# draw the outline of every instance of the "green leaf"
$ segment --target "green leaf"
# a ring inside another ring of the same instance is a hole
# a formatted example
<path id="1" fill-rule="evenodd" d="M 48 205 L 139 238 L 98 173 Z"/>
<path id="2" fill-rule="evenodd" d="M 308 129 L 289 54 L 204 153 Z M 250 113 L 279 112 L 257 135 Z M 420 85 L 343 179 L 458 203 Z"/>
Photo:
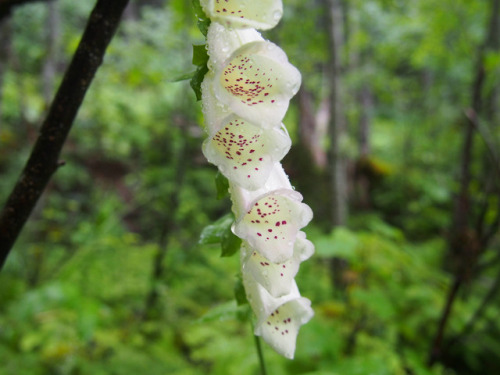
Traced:
<path id="1" fill-rule="evenodd" d="M 236 301 L 238 306 L 244 305 L 248 303 L 245 290 L 244 287 L 241 277 L 238 277 L 238 278 L 234 286 L 234 293 Z"/>
<path id="2" fill-rule="evenodd" d="M 206 65 L 208 61 L 209 58 L 205 43 L 202 45 L 193 45 L 193 56 L 192 61 L 193 65 L 202 66 Z"/>
<path id="3" fill-rule="evenodd" d="M 193 53 L 192 64 L 199 66 L 192 76 L 190 84 L 195 93 L 196 97 L 198 101 L 202 98 L 201 88 L 201 84 L 203 81 L 205 75 L 208 71 L 207 63 L 209 57 L 205 45 L 193 45 Z"/>
<path id="4" fill-rule="evenodd" d="M 239 320 L 242 313 L 246 311 L 247 307 L 243 307 L 239 306 L 234 301 L 230 301 L 223 304 L 217 306 L 209 310 L 209 311 L 196 321 L 196 323 L 218 322 L 230 320 Z"/>
<path id="5" fill-rule="evenodd" d="M 206 37 L 208 33 L 208 29 L 211 23 L 211 20 L 207 18 L 203 19 L 198 19 L 197 25 L 202 34 Z"/>
<path id="6" fill-rule="evenodd" d="M 240 249 L 242 240 L 233 233 L 230 225 L 224 233 L 222 238 L 221 247 L 221 257 L 229 257 L 233 255 Z"/>
<path id="7" fill-rule="evenodd" d="M 197 99 L 198 101 L 201 100 L 202 96 L 201 89 L 201 84 L 203 81 L 205 75 L 208 71 L 208 67 L 205 65 L 203 66 L 199 66 L 191 80 L 190 85 L 194 91 Z"/>
<path id="8" fill-rule="evenodd" d="M 234 255 L 239 249 L 241 245 L 241 239 L 239 238 L 232 232 L 231 227 L 234 221 L 234 218 L 232 214 L 227 214 L 215 222 L 215 223 L 204 228 L 201 234 L 199 242 L 201 244 L 221 244 L 221 257 L 228 257 Z"/>
<path id="9" fill-rule="evenodd" d="M 169 78 L 168 82 L 178 82 L 190 79 L 192 79 L 194 75 L 196 72 L 196 70 L 193 70 L 189 72 L 180 73 L 175 75 L 170 79 Z"/>
<path id="10" fill-rule="evenodd" d="M 202 244 L 217 244 L 222 243 L 223 237 L 227 231 L 229 227 L 229 231 L 234 220 L 233 215 L 231 214 L 226 214 L 215 222 L 215 223 L 204 228 L 200 236 L 199 243 Z"/>
<path id="11" fill-rule="evenodd" d="M 221 199 L 228 195 L 229 183 L 226 177 L 223 175 L 218 171 L 215 178 L 215 181 L 217 193 L 217 199 Z"/>
<path id="12" fill-rule="evenodd" d="M 197 25 L 202 34 L 206 37 L 208 32 L 208 27 L 210 26 L 211 20 L 207 17 L 202 8 L 199 0 L 193 0 L 192 2 L 195 14 L 198 20 Z"/>

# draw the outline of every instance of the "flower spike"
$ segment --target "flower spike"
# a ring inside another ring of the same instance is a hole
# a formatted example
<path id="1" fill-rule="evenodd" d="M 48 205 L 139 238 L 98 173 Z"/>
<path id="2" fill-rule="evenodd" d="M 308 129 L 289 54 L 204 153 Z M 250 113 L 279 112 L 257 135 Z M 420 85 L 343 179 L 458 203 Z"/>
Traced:
<path id="1" fill-rule="evenodd" d="M 208 71 L 201 85 L 203 109 L 208 136 L 203 145 L 203 152 L 208 161 L 216 165 L 221 173 L 228 179 L 233 211 L 236 219 L 231 229 L 242 241 L 240 258 L 243 282 L 248 300 L 257 318 L 254 333 L 260 336 L 276 351 L 287 358 L 293 359 L 299 328 L 314 316 L 309 299 L 301 297 L 294 279 L 302 262 L 312 256 L 315 247 L 301 230 L 312 218 L 312 211 L 302 200 L 302 195 L 294 190 L 280 162 L 290 148 L 291 140 L 282 121 L 288 108 L 290 100 L 297 92 L 301 83 L 301 75 L 289 61 L 284 51 L 261 36 L 256 29 L 269 29 L 277 24 L 283 12 L 281 0 L 200 0 L 202 7 L 211 20 L 207 35 Z"/>

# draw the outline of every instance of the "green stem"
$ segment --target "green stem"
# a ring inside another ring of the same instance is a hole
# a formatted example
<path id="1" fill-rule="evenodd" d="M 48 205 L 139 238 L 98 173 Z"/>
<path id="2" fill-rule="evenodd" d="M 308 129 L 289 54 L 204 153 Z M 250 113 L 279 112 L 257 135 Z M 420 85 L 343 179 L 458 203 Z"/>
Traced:
<path id="1" fill-rule="evenodd" d="M 267 373 L 265 361 L 264 357 L 261 343 L 260 338 L 259 336 L 254 335 L 255 343 L 257 352 L 259 359 L 260 367 L 261 371 L 261 375 L 267 375 Z M 254 331 L 253 326 L 253 324 L 252 327 L 252 335 Z"/>

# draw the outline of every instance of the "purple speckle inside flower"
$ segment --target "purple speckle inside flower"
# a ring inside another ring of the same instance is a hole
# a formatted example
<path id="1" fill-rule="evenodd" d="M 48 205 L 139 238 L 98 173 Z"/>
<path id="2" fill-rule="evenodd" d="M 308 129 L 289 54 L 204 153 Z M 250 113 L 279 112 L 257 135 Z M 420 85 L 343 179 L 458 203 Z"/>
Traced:
<path id="1" fill-rule="evenodd" d="M 277 63 L 267 58 L 256 55 L 251 55 L 239 54 L 224 68 L 221 78 L 221 83 L 224 88 L 235 97 L 237 97 L 244 104 L 251 107 L 261 104 L 274 104 L 276 101 L 276 91 L 280 90 L 274 86 L 278 78 L 273 76 L 273 68 Z"/>

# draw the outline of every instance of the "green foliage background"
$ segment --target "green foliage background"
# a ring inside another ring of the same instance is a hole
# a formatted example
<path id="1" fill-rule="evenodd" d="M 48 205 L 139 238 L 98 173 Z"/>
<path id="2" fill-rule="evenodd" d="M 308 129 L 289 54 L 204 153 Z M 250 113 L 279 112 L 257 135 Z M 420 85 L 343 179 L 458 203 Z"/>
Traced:
<path id="1" fill-rule="evenodd" d="M 135 14 L 126 17 L 84 102 L 62 156 L 67 164 L 59 170 L 30 219 L 0 275 L 0 375 L 171 374 L 253 375 L 260 373 L 246 306 L 237 306 L 233 295 L 239 272 L 238 256 L 220 258 L 220 250 L 205 228 L 230 212 L 229 198 L 216 199 L 215 168 L 207 164 L 200 150 L 204 136 L 200 106 L 187 81 L 178 81 L 196 69 L 191 63 L 193 44 L 204 44 L 189 0 L 134 2 Z M 377 172 L 369 210 L 352 204 L 348 227 L 332 230 L 325 209 L 325 178 L 310 178 L 311 165 L 297 145 L 283 163 L 317 216 L 306 232 L 316 246 L 316 255 L 302 266 L 297 280 L 303 294 L 312 300 L 316 316 L 300 330 L 295 361 L 285 360 L 265 346 L 268 374 L 339 375 L 453 375 L 500 373 L 500 336 L 498 292 L 469 333 L 463 331 L 499 273 L 499 243 L 498 235 L 483 257 L 489 265 L 475 282 L 465 287 L 453 308 L 446 335 L 460 338 L 451 345 L 445 364 L 425 365 L 452 278 L 446 256 L 453 197 L 456 193 L 463 111 L 469 106 L 476 51 L 484 39 L 488 17 L 488 2 L 476 0 L 347 0 L 350 22 L 344 57 L 347 63 L 356 54 L 357 64 L 345 73 L 345 104 L 349 125 L 344 151 L 352 161 L 360 157 L 356 139 L 360 110 L 354 92 L 368 82 L 376 99 L 373 110 L 371 162 Z M 0 198 L 8 196 L 28 155 L 48 105 L 42 94 L 42 71 L 46 58 L 47 5 L 32 4 L 17 8 L 9 22 L 12 32 L 11 57 L 3 79 L 0 126 Z M 329 56 L 327 28 L 321 1 L 287 0 L 281 25 L 264 35 L 280 45 L 303 74 L 303 87 L 317 94 L 317 102 L 327 95 L 323 70 Z M 62 73 L 76 47 L 93 2 L 59 0 L 60 18 L 58 72 Z M 298 103 L 294 100 L 285 122 L 294 141 L 298 140 Z M 350 266 L 342 275 L 331 275 L 330 259 L 344 259 Z M 498 203 L 477 186 L 474 197 L 492 199 L 485 216 L 493 218 Z M 500 53 L 489 53 L 486 70 L 499 73 Z M 485 91 L 499 86 L 500 74 L 490 74 Z M 498 146 L 500 127 L 491 123 L 491 139 Z M 211 230 L 227 233 L 227 216 Z M 161 278 L 153 277 L 160 254 Z M 146 300 L 152 293 L 158 298 L 152 307 Z M 473 170 L 483 173 L 478 162 Z"/>

